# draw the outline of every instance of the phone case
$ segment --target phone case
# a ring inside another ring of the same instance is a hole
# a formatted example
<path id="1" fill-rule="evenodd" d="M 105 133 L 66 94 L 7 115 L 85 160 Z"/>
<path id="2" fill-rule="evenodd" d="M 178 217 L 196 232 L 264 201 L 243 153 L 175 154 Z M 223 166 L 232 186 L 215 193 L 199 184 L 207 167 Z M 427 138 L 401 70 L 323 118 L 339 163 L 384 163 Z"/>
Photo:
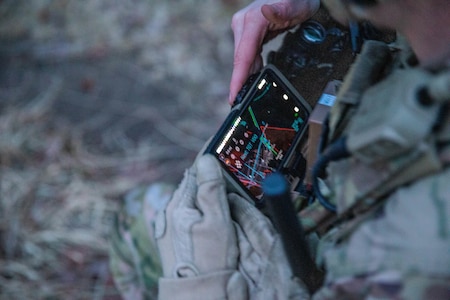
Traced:
<path id="1" fill-rule="evenodd" d="M 222 164 L 229 192 L 236 192 L 257 204 L 262 202 L 261 182 L 267 174 L 276 171 L 282 172 L 291 182 L 298 177 L 293 167 L 301 154 L 298 147 L 307 130 L 311 107 L 278 69 L 272 65 L 267 65 L 257 76 L 253 76 L 252 81 L 242 89 L 246 94 L 240 93 L 239 103 L 234 106 L 225 121 L 212 139 L 205 152 L 215 155 Z"/>

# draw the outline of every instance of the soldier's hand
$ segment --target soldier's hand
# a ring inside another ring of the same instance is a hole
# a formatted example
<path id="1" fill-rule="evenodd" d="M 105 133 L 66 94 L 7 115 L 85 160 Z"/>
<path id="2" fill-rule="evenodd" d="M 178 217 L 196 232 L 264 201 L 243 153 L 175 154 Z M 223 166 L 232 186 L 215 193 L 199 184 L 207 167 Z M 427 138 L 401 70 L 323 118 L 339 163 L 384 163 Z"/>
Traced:
<path id="1" fill-rule="evenodd" d="M 233 15 L 231 26 L 234 34 L 234 43 L 235 47 L 234 56 L 234 67 L 230 85 L 229 103 L 232 104 L 237 94 L 249 75 L 258 71 L 262 66 L 261 50 L 263 43 L 271 39 L 281 32 L 287 29 L 299 24 L 307 19 L 318 9 L 320 0 L 257 0 Z"/>
<path id="2" fill-rule="evenodd" d="M 156 237 L 162 263 L 164 278 L 159 280 L 160 294 L 160 299 L 202 299 L 211 295 L 202 295 L 214 292 L 214 296 L 236 299 L 244 299 L 246 295 L 246 285 L 244 280 L 237 270 L 239 253 L 234 225 L 231 219 L 223 175 L 218 161 L 211 155 L 199 156 L 193 167 L 186 172 L 183 181 L 175 192 L 164 213 L 159 214 L 156 224 Z"/>
<path id="3" fill-rule="evenodd" d="M 193 167 L 187 170 L 184 178 L 179 187 L 175 192 L 165 211 L 165 220 L 157 223 L 157 230 L 163 232 L 157 232 L 158 244 L 162 258 L 163 272 L 165 277 L 188 277 L 222 270 L 237 269 L 238 249 L 235 231 L 231 220 L 225 187 L 225 183 L 222 177 L 222 173 L 218 163 L 210 154 L 198 158 Z"/>
<path id="4" fill-rule="evenodd" d="M 237 223 L 236 227 L 237 231 L 240 255 L 239 270 L 246 279 L 249 289 L 250 299 L 309 299 L 309 294 L 304 284 L 298 279 L 293 277 L 292 272 L 283 248 L 281 240 L 269 219 L 250 203 L 236 194 L 229 194 L 230 208 L 233 220 Z"/>

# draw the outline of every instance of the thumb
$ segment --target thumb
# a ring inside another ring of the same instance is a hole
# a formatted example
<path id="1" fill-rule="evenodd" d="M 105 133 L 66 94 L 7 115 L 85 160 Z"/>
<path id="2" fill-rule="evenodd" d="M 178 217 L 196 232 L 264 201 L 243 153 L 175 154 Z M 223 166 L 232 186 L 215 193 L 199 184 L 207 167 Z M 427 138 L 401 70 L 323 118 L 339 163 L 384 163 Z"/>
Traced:
<path id="1" fill-rule="evenodd" d="M 289 28 L 299 24 L 308 19 L 319 9 L 320 1 L 311 0 L 309 1 L 282 1 L 271 4 L 266 4 L 261 7 L 261 12 L 271 25 L 269 30 L 280 30 Z"/>
<path id="2" fill-rule="evenodd" d="M 277 24 L 283 23 L 289 20 L 290 15 L 289 11 L 286 6 L 281 3 L 277 3 L 273 4 L 268 4 L 264 5 L 261 7 L 261 11 L 264 16 L 269 22 Z"/>
<path id="3" fill-rule="evenodd" d="M 198 159 L 196 163 L 197 175 L 197 184 L 198 188 L 197 195 L 197 202 L 198 208 L 202 211 L 204 219 L 212 219 L 213 223 L 221 221 L 229 222 L 229 207 L 227 201 L 225 183 L 222 173 L 222 169 L 219 162 L 212 155 L 206 154 Z"/>

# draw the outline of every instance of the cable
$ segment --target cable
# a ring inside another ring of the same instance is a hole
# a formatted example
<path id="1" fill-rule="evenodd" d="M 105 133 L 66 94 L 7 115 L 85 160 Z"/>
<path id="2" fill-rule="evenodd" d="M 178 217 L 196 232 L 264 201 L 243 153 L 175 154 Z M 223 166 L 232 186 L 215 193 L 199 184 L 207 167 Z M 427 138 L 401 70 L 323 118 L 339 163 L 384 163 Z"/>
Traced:
<path id="1" fill-rule="evenodd" d="M 335 141 L 333 144 L 329 145 L 321 155 L 315 164 L 312 170 L 313 186 L 313 190 L 316 197 L 321 205 L 332 212 L 336 212 L 336 206 L 328 201 L 328 199 L 321 193 L 319 185 L 319 178 L 320 174 L 324 171 L 329 162 L 345 158 L 350 156 L 349 152 L 346 145 L 346 137 L 342 137 Z"/>

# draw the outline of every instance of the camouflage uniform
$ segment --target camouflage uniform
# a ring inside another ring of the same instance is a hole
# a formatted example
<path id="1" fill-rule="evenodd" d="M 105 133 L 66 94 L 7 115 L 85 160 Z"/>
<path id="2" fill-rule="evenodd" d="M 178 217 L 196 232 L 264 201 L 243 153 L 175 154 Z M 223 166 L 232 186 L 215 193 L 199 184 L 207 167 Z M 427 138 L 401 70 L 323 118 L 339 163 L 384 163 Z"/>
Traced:
<path id="1" fill-rule="evenodd" d="M 449 156 L 450 111 L 448 104 L 443 107 L 445 118 L 440 120 L 440 129 L 433 133 L 433 139 L 427 135 L 425 144 L 433 148 L 430 155 L 419 155 L 420 141 L 408 152 L 371 163 L 352 157 L 331 163 L 328 167 L 328 185 L 332 192 L 330 196 L 337 208 L 337 222 L 322 236 L 317 252 L 317 258 L 324 263 L 327 272 L 324 286 L 314 295 L 313 299 L 450 299 L 450 187 L 448 183 L 450 179 Z M 387 49 L 387 56 L 382 69 L 374 64 L 377 72 L 390 70 L 389 75 L 383 80 L 364 90 L 357 97 L 354 87 L 348 98 L 345 89 L 355 81 L 359 86 L 365 74 L 350 71 L 330 115 L 329 139 L 351 134 L 351 126 L 364 126 L 365 120 L 356 121 L 359 114 L 368 109 L 372 115 L 376 109 L 382 109 L 385 114 L 402 112 L 389 112 L 389 106 L 380 108 L 380 104 L 373 104 L 366 101 L 383 103 L 381 98 L 398 102 L 396 89 L 402 92 L 400 96 L 406 97 L 413 74 L 420 74 L 416 78 L 428 76 L 428 71 L 418 72 L 408 64 L 412 54 L 403 40 L 399 39 L 398 43 Z M 315 230 L 320 229 L 320 224 L 327 214 L 324 210 L 310 208 L 302 213 L 305 226 L 316 225 Z M 420 120 L 410 120 L 409 126 L 421 126 Z M 446 74 L 448 85 L 450 74 L 447 67 L 439 71 Z M 375 60 L 370 50 L 366 50 L 371 63 Z M 450 93 L 447 87 L 446 101 L 450 100 Z M 374 47 L 378 56 L 381 50 L 378 46 Z M 308 216 L 319 216 L 314 222 Z M 446 146 L 434 148 L 437 144 Z M 360 103 L 355 103 L 355 98 L 359 99 Z M 353 67 L 358 67 L 358 60 Z M 368 42 L 364 47 L 369 48 Z"/>
<path id="2" fill-rule="evenodd" d="M 406 165 L 404 155 L 376 164 L 368 165 L 352 157 L 341 161 L 331 163 L 328 169 L 330 194 L 338 209 L 338 215 L 332 215 L 316 203 L 300 212 L 302 222 L 307 232 L 318 232 L 320 237 L 315 256 L 318 264 L 326 268 L 325 284 L 313 295 L 313 299 L 450 299 L 450 167 L 450 147 L 440 147 L 436 169 L 426 163 L 424 172 L 411 169 L 408 173 L 413 175 L 402 181 L 392 179 L 405 178 L 405 174 L 396 177 L 398 169 L 414 167 L 415 163 Z M 158 278 L 161 274 L 161 268 L 153 234 L 153 223 L 156 212 L 164 207 L 174 189 L 169 185 L 158 184 L 133 191 L 125 198 L 123 209 L 117 218 L 111 239 L 111 266 L 117 286 L 126 299 L 156 299 Z M 438 134 L 432 138 L 439 145 L 448 144 L 450 140 L 450 119 L 447 113 Z M 344 100 L 337 100 L 332 112 L 331 125 L 336 114 L 340 120 L 334 124 L 343 124 L 342 119 L 353 117 L 356 107 L 339 111 L 339 106 Z M 404 56 L 397 56 L 393 63 L 389 62 L 389 69 L 410 69 Z M 345 134 L 348 129 L 346 125 L 339 129 L 332 125 L 335 137 Z M 351 111 L 350 115 L 343 116 L 342 111 Z M 409 53 L 402 45 L 403 53 Z M 389 82 L 391 74 L 384 81 Z M 346 80 L 359 80 L 350 78 Z"/>
<path id="3" fill-rule="evenodd" d="M 113 274 L 116 286 L 118 288 L 124 299 L 157 299 L 158 280 L 162 273 L 162 269 L 154 235 L 154 223 L 157 212 L 165 208 L 173 193 L 175 187 L 171 185 L 163 183 L 156 183 L 146 187 L 137 188 L 129 192 L 125 197 L 121 208 L 115 219 L 110 238 L 110 267 Z"/>

